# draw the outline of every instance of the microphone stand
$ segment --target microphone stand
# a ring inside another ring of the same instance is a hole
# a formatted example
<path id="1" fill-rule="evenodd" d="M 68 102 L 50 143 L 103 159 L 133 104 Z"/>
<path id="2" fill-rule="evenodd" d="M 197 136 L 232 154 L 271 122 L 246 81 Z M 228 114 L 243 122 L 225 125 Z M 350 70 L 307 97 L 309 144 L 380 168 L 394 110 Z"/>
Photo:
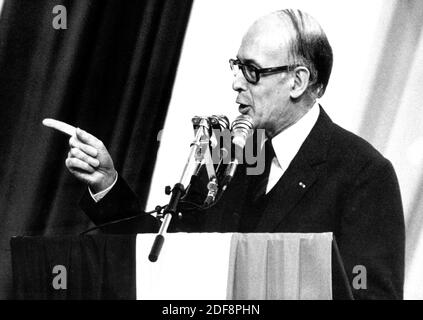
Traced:
<path id="1" fill-rule="evenodd" d="M 157 261 L 165 239 L 164 235 L 166 234 L 173 216 L 177 215 L 179 201 L 184 194 L 193 174 L 197 172 L 203 161 L 205 154 L 210 155 L 209 146 L 210 137 L 209 132 L 209 124 L 207 118 L 197 118 L 196 121 L 199 121 L 198 127 L 195 138 L 191 146 L 188 159 L 179 182 L 175 184 L 175 185 L 171 192 L 172 194 L 168 205 L 164 212 L 164 217 L 163 221 L 152 247 L 148 258 L 152 262 Z"/>

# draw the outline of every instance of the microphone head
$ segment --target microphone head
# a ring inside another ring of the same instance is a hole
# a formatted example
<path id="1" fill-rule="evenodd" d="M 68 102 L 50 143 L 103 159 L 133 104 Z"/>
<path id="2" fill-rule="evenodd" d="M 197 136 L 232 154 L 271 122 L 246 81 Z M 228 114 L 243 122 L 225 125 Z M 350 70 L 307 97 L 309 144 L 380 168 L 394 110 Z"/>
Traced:
<path id="1" fill-rule="evenodd" d="M 213 149 L 218 145 L 218 142 L 216 138 L 214 130 L 221 132 L 226 131 L 224 130 L 229 130 L 229 121 L 227 117 L 223 115 L 212 115 L 207 118 L 210 125 L 210 144 Z"/>
<path id="2" fill-rule="evenodd" d="M 232 123 L 232 134 L 233 136 L 232 143 L 239 147 L 243 149 L 245 145 L 247 139 L 253 132 L 253 128 L 254 126 L 252 117 L 248 115 L 239 115 Z"/>
<path id="3" fill-rule="evenodd" d="M 209 122 L 207 118 L 205 117 L 199 116 L 195 116 L 192 118 L 192 122 L 194 130 L 196 130 L 201 126 L 205 126 L 208 130 L 210 127 Z"/>
<path id="4" fill-rule="evenodd" d="M 229 122 L 228 118 L 224 115 L 213 115 L 209 117 L 209 120 L 212 125 L 213 128 L 216 128 L 222 130 L 229 129 Z"/>

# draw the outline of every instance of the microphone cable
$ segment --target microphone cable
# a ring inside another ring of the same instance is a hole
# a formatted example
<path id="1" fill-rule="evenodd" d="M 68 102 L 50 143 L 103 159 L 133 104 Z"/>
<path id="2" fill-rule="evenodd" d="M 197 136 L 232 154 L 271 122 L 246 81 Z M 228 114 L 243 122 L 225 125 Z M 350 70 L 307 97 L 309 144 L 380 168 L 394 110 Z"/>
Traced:
<path id="1" fill-rule="evenodd" d="M 136 219 L 142 217 L 146 216 L 150 216 L 155 212 L 159 214 L 156 218 L 160 218 L 162 210 L 166 209 L 167 205 L 163 206 L 157 206 L 154 210 L 147 212 L 143 212 L 140 214 L 128 217 L 107 222 L 90 228 L 84 231 L 79 234 L 81 236 L 93 231 L 109 226 L 119 223 Z M 211 208 L 215 206 L 219 201 L 223 193 L 224 192 L 220 192 L 220 193 L 216 200 L 212 204 L 208 206 L 204 206 L 196 203 L 184 200 L 180 201 L 180 205 L 188 205 L 191 207 L 184 208 L 183 211 L 191 211 L 196 210 L 203 211 Z"/>
<path id="2" fill-rule="evenodd" d="M 128 221 L 138 218 L 146 216 L 152 216 L 150 215 L 156 212 L 159 213 L 168 206 L 166 205 L 164 206 L 157 206 L 154 210 L 147 212 L 143 212 L 140 214 L 112 221 L 98 225 L 88 229 L 80 233 L 80 235 L 83 235 L 92 231 L 116 224 L 121 222 Z"/>

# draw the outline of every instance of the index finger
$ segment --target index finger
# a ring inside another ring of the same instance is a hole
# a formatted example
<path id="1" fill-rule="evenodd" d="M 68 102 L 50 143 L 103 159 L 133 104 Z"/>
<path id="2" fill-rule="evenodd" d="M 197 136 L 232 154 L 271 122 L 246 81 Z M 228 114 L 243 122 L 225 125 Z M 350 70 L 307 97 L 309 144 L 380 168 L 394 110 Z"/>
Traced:
<path id="1" fill-rule="evenodd" d="M 43 125 L 57 130 L 70 136 L 72 136 L 75 134 L 76 128 L 64 122 L 53 119 L 47 118 L 42 121 Z"/>

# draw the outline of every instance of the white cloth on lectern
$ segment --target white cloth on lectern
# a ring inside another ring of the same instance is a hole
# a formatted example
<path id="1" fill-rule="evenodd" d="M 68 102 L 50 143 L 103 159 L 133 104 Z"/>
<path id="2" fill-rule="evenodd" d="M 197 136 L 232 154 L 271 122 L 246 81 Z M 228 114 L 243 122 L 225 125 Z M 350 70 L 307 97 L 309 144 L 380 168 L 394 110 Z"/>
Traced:
<path id="1" fill-rule="evenodd" d="M 234 233 L 232 240 L 227 300 L 328 300 L 332 299 L 332 263 L 331 255 L 333 234 L 329 233 L 254 233 L 246 234 Z"/>

